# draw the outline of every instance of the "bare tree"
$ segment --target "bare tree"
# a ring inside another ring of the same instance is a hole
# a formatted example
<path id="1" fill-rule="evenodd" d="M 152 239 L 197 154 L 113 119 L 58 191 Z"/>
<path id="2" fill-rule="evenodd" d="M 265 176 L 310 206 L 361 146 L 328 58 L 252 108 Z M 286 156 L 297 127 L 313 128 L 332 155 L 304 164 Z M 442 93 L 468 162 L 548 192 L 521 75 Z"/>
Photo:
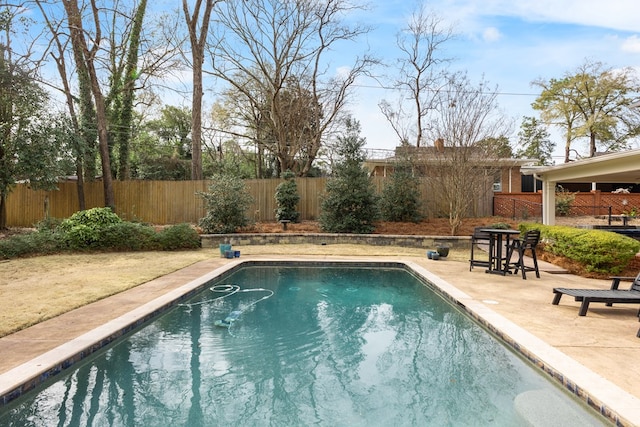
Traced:
<path id="1" fill-rule="evenodd" d="M 432 165 L 427 174 L 431 179 L 430 191 L 440 203 L 444 213 L 448 214 L 452 236 L 456 233 L 464 218 L 472 215 L 476 201 L 491 195 L 493 181 L 500 172 L 501 162 L 500 153 L 504 148 L 500 142 L 503 136 L 510 134 L 512 123 L 499 112 L 497 102 L 497 88 L 490 88 L 484 80 L 476 86 L 472 85 L 466 74 L 459 73 L 448 76 L 446 85 L 435 100 L 435 111 L 429 115 L 432 125 L 429 135 L 435 140 L 441 138 L 444 144 L 443 152 L 431 153 L 427 159 Z"/>
<path id="2" fill-rule="evenodd" d="M 353 65 L 344 72 L 333 71 L 327 60 L 328 53 L 337 43 L 352 42 L 370 30 L 367 26 L 351 26 L 342 21 L 342 17 L 360 7 L 346 0 L 304 0 L 290 1 L 268 0 L 248 0 L 240 2 L 221 2 L 215 13 L 216 24 L 210 46 L 213 74 L 227 83 L 242 95 L 251 109 L 262 113 L 261 126 L 269 126 L 263 134 L 273 136 L 273 145 L 263 146 L 277 157 L 281 170 L 291 169 L 301 176 L 309 172 L 323 141 L 323 136 L 336 120 L 346 104 L 350 89 L 357 78 L 365 74 L 376 61 L 368 55 L 355 57 Z M 301 125 L 290 121 L 293 116 L 309 111 L 301 106 L 318 106 L 320 112 L 310 114 L 302 121 L 307 127 L 304 131 L 292 132 L 291 127 Z"/>
<path id="3" fill-rule="evenodd" d="M 85 74 L 89 77 L 91 90 L 96 111 L 96 122 L 98 134 L 98 141 L 101 158 L 103 187 L 104 191 L 104 205 L 115 210 L 115 197 L 113 188 L 108 140 L 108 127 L 105 101 L 100 84 L 95 64 L 95 59 L 102 40 L 101 26 L 98 7 L 95 0 L 91 0 L 91 12 L 95 33 L 90 40 L 91 48 L 87 40 L 89 33 L 84 30 L 83 21 L 78 5 L 77 0 L 62 0 L 67 17 L 68 27 L 76 60 L 76 66 L 81 73 Z"/>
<path id="4" fill-rule="evenodd" d="M 91 130 L 95 121 L 95 110 L 92 102 L 88 76 L 78 77 L 80 94 L 76 99 L 73 94 L 71 87 L 70 73 L 67 66 L 66 53 L 69 49 L 70 37 L 62 30 L 62 22 L 56 20 L 45 11 L 45 1 L 36 0 L 36 4 L 40 11 L 46 27 L 51 35 L 50 44 L 54 46 L 46 49 L 55 62 L 61 81 L 62 86 L 60 90 L 64 94 L 71 124 L 78 138 L 74 148 L 77 183 L 78 209 L 85 210 L 84 180 L 85 176 L 84 163 L 85 153 L 93 148 L 96 138 L 95 132 Z M 80 118 L 76 111 L 76 101 L 79 97 L 80 101 Z"/>
<path id="5" fill-rule="evenodd" d="M 191 176 L 193 180 L 199 180 L 203 179 L 202 172 L 202 109 L 203 87 L 203 68 L 205 48 L 207 41 L 208 30 L 211 13 L 214 7 L 220 0 L 205 0 L 203 5 L 203 0 L 197 0 L 194 6 L 193 12 L 190 12 L 187 0 L 183 0 L 182 4 L 184 16 L 186 21 L 188 30 L 191 50 L 191 64 L 193 80 L 191 137 L 192 143 L 192 165 Z M 200 15 L 202 12 L 202 19 L 200 22 Z"/>
<path id="6" fill-rule="evenodd" d="M 61 83 L 47 82 L 49 86 L 64 93 L 67 101 L 67 107 L 83 143 L 78 146 L 77 156 L 79 195 L 83 178 L 91 180 L 97 175 L 95 165 L 96 143 L 100 149 L 103 181 L 115 178 L 128 179 L 129 173 L 131 142 L 134 124 L 134 109 L 142 104 L 137 93 L 150 86 L 153 78 L 160 77 L 169 69 L 174 68 L 175 51 L 158 30 L 162 26 L 153 22 L 166 22 L 160 19 L 144 25 L 148 0 L 106 2 L 98 0 L 57 2 L 52 0 L 35 0 L 49 34 L 50 45 L 47 50 L 55 62 L 60 75 Z M 105 176 L 105 161 L 99 131 L 106 127 L 108 160 L 111 178 Z M 97 118 L 100 103 L 104 104 L 105 124 Z M 96 90 L 101 92 L 101 102 L 94 99 Z M 69 23 L 74 19 L 84 27 Z M 79 18 L 74 18 L 70 13 L 77 13 Z"/>
<path id="7" fill-rule="evenodd" d="M 411 144 L 413 139 L 417 148 L 423 144 L 425 121 L 430 111 L 434 109 L 439 90 L 443 82 L 443 70 L 439 67 L 450 60 L 440 55 L 443 45 L 453 37 L 453 31 L 451 27 L 445 27 L 440 18 L 433 12 L 427 10 L 426 3 L 422 2 L 417 7 L 412 14 L 406 27 L 400 31 L 396 37 L 397 45 L 401 55 L 398 61 L 400 68 L 398 78 L 394 81 L 394 86 L 400 95 L 395 105 L 385 99 L 379 103 L 379 108 L 399 138 L 401 145 Z M 413 106 L 410 110 L 405 107 L 407 103 Z"/>

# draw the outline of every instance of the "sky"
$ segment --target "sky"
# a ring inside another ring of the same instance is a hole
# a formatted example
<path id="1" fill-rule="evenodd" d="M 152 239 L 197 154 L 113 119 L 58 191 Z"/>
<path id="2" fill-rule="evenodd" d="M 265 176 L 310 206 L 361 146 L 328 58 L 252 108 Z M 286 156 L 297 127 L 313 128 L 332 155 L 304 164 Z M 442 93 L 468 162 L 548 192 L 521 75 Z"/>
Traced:
<path id="1" fill-rule="evenodd" d="M 490 85 L 498 87 L 498 103 L 507 116 L 515 119 L 514 132 L 510 137 L 513 146 L 523 116 L 539 117 L 539 113 L 531 108 L 531 104 L 539 94 L 539 89 L 530 85 L 533 80 L 557 78 L 574 71 L 587 60 L 598 61 L 611 68 L 633 67 L 640 72 L 640 0 L 433 0 L 426 3 L 441 19 L 444 25 L 451 25 L 457 37 L 443 46 L 443 55 L 454 58 L 449 68 L 466 72 L 473 82 L 478 83 L 483 77 Z M 395 43 L 395 33 L 404 26 L 412 8 L 413 2 L 398 0 L 374 0 L 366 14 L 366 22 L 374 27 L 367 40 L 374 52 L 389 62 L 398 56 Z M 355 101 L 349 108 L 361 124 L 367 148 L 393 149 L 397 144 L 397 138 L 377 107 L 380 99 L 393 97 L 388 90 L 372 88 L 377 83 L 370 81 L 357 88 Z M 552 140 L 561 148 L 563 144 L 560 131 L 551 130 Z M 555 153 L 555 160 L 562 159 L 562 154 Z"/>

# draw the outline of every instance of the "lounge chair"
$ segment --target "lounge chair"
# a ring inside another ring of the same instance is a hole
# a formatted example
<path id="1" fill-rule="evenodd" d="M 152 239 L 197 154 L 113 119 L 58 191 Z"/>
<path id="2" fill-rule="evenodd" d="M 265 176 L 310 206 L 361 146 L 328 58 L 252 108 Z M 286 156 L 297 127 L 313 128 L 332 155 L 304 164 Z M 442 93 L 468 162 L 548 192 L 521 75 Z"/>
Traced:
<path id="1" fill-rule="evenodd" d="M 585 316 L 591 302 L 602 302 L 609 306 L 615 303 L 640 304 L 640 272 L 635 278 L 631 277 L 619 277 L 621 276 L 612 277 L 612 282 L 609 290 L 587 289 L 557 288 L 553 288 L 554 298 L 552 303 L 557 306 L 563 294 L 574 296 L 576 301 L 582 302 L 579 312 L 579 316 Z M 627 290 L 622 290 L 618 289 L 621 281 L 632 281 L 631 287 Z"/>

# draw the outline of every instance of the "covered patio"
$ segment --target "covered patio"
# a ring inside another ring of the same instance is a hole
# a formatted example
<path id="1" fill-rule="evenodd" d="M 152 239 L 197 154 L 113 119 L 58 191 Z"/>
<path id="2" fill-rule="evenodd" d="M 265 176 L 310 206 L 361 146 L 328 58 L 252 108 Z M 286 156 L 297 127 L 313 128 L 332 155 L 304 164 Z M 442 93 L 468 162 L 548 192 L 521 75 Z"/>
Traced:
<path id="1" fill-rule="evenodd" d="M 544 167 L 531 172 L 535 178 L 542 181 L 542 220 L 544 225 L 555 225 L 555 200 L 556 184 L 561 183 L 588 183 L 592 182 L 607 183 L 640 183 L 640 149 L 631 150 L 608 154 L 554 166 Z"/>

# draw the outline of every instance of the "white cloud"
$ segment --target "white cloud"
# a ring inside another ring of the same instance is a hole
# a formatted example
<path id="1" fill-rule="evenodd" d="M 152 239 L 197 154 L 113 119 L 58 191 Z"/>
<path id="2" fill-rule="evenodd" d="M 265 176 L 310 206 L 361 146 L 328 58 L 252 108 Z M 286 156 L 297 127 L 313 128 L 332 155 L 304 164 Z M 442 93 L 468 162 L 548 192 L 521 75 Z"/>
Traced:
<path id="1" fill-rule="evenodd" d="M 483 32 L 483 37 L 484 41 L 489 42 L 494 42 L 499 40 L 503 37 L 502 36 L 501 32 L 495 27 L 487 27 Z"/>
<path id="2" fill-rule="evenodd" d="M 550 0 L 534 1 L 526 1 L 527 7 L 525 11 L 531 13 L 545 21 L 583 25 L 626 31 L 635 31 L 638 27 L 637 18 L 640 14 L 640 3 L 635 0 L 611 0 L 607 1 L 597 0 Z"/>
<path id="3" fill-rule="evenodd" d="M 638 16 L 640 16 L 640 3 L 636 0 L 519 0 L 515 2 L 511 0 L 487 0 L 480 2 L 476 0 L 434 0 L 435 8 L 454 12 L 455 19 L 469 25 L 481 16 L 498 16 L 519 18 L 526 21 L 552 23 L 566 23 L 598 27 L 624 31 L 638 31 Z"/>
<path id="4" fill-rule="evenodd" d="M 338 66 L 336 70 L 336 77 L 343 79 L 344 78 L 348 77 L 351 72 L 351 67 L 349 66 Z"/>
<path id="5" fill-rule="evenodd" d="M 640 53 L 640 39 L 637 35 L 633 35 L 624 40 L 621 47 L 623 51 L 633 53 Z"/>

